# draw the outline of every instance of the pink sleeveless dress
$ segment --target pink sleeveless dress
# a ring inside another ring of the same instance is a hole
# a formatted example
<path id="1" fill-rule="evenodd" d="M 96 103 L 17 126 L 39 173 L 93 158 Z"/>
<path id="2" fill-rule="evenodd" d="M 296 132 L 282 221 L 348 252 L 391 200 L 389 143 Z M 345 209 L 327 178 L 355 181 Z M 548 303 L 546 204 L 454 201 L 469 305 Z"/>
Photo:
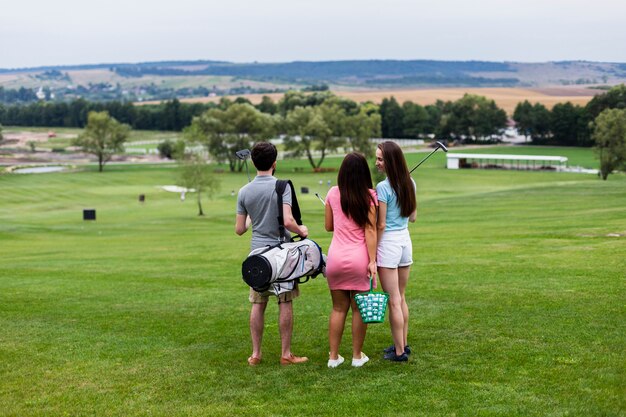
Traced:
<path id="1" fill-rule="evenodd" d="M 369 282 L 368 269 L 369 257 L 365 240 L 365 230 L 357 225 L 354 221 L 346 216 L 341 208 L 339 187 L 335 186 L 329 190 L 325 202 L 332 208 L 334 228 L 332 240 L 328 251 L 326 273 L 328 283 L 330 290 L 344 290 L 369 291 Z M 370 190 L 373 197 L 377 203 L 376 190 Z"/>

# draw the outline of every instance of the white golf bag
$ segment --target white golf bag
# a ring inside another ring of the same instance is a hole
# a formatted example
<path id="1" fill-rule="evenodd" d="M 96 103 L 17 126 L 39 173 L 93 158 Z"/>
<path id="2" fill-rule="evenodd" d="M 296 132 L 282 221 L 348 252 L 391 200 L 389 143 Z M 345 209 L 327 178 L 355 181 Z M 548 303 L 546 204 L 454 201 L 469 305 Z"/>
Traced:
<path id="1" fill-rule="evenodd" d="M 309 239 L 303 239 L 298 241 L 286 242 L 253 250 L 242 264 L 242 276 L 244 281 L 257 292 L 263 292 L 269 289 L 278 294 L 293 289 L 295 282 L 303 283 L 323 272 L 325 265 L 325 260 L 320 247 L 317 243 Z"/>

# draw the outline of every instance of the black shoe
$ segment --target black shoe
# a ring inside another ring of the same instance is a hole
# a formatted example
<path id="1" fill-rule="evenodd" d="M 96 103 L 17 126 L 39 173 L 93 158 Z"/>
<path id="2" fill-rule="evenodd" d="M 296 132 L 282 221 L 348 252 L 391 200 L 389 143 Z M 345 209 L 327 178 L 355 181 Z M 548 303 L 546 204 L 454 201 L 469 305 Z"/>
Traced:
<path id="1" fill-rule="evenodd" d="M 388 354 L 394 352 L 395 352 L 395 345 L 392 345 L 382 351 L 386 354 Z M 411 346 L 406 345 L 404 349 L 404 353 L 408 355 L 410 355 L 412 351 L 410 347 Z"/>
<path id="2" fill-rule="evenodd" d="M 408 356 L 405 352 L 400 355 L 396 355 L 395 351 L 385 354 L 383 358 L 387 360 L 389 360 L 393 362 L 404 362 L 408 361 Z"/>

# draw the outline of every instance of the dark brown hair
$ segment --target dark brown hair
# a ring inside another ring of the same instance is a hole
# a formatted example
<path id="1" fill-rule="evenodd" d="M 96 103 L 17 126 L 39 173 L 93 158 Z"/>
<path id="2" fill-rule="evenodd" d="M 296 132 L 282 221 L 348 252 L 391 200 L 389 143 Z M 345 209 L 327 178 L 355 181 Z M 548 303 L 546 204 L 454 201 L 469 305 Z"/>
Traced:
<path id="1" fill-rule="evenodd" d="M 359 153 L 353 152 L 345 156 L 338 173 L 338 185 L 340 193 L 341 208 L 344 214 L 350 218 L 361 227 L 368 225 L 372 226 L 368 215 L 371 204 L 374 200 L 370 191 L 373 187 L 371 176 L 367 161 L 363 155 Z"/>
<path id="2" fill-rule="evenodd" d="M 266 142 L 260 142 L 255 144 L 251 152 L 251 158 L 254 165 L 259 171 L 268 171 L 277 158 L 277 151 L 276 147 L 272 143 Z"/>
<path id="3" fill-rule="evenodd" d="M 386 141 L 379 144 L 378 147 L 381 150 L 383 157 L 385 172 L 392 188 L 397 197 L 402 217 L 409 217 L 416 208 L 416 203 L 415 190 L 402 150 L 395 142 L 390 141 Z"/>

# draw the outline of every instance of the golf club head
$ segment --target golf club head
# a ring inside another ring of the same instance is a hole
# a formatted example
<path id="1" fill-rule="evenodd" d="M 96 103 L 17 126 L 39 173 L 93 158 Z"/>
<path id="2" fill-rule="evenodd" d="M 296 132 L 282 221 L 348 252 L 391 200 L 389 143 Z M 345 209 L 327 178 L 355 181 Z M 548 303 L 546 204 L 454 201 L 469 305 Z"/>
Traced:
<path id="1" fill-rule="evenodd" d="M 250 150 L 246 149 L 241 149 L 243 150 L 236 151 L 235 154 L 237 158 L 241 160 L 245 160 L 249 157 L 251 153 Z"/>
<path id="2" fill-rule="evenodd" d="M 441 142 L 440 141 L 436 141 L 437 145 L 445 152 L 447 153 L 448 152 L 448 148 Z"/>

